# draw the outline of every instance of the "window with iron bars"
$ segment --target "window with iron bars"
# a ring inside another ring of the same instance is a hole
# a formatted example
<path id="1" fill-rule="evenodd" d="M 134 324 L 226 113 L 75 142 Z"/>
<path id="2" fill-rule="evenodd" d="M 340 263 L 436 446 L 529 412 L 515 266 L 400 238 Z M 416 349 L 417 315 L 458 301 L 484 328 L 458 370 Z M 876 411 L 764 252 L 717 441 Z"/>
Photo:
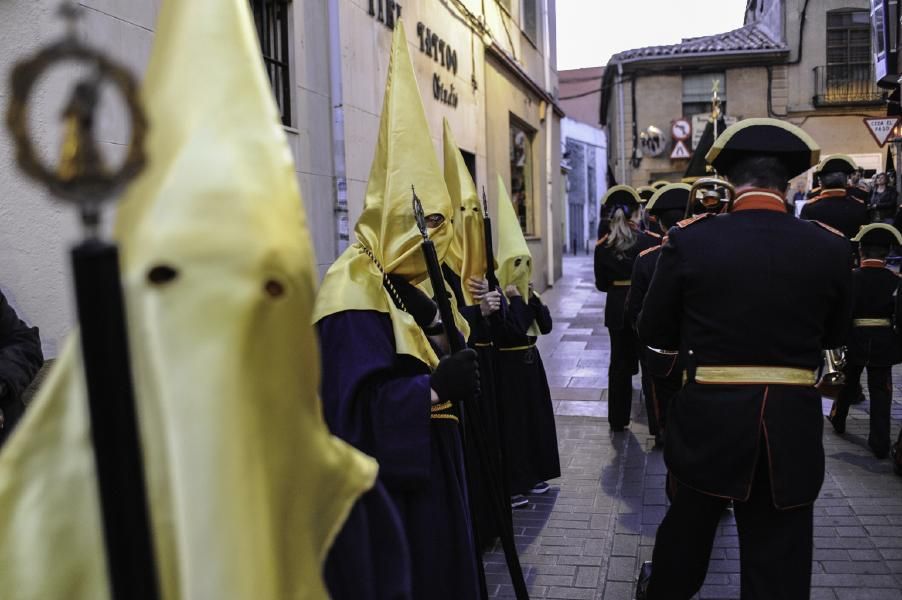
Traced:
<path id="1" fill-rule="evenodd" d="M 261 46 L 262 57 L 281 115 L 282 123 L 287 126 L 291 126 L 291 102 L 289 24 L 289 5 L 292 0 L 249 0 Z"/>

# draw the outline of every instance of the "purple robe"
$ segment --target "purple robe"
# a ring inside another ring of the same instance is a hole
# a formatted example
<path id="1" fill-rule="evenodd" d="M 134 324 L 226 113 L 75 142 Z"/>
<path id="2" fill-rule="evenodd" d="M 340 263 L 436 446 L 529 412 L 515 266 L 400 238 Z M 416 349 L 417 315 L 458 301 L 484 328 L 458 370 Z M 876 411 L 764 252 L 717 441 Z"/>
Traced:
<path id="1" fill-rule="evenodd" d="M 479 597 L 475 552 L 469 515 L 460 436 L 456 420 L 431 418 L 429 366 L 411 357 L 396 354 L 391 322 L 388 315 L 374 311 L 346 311 L 325 317 L 318 324 L 323 362 L 322 397 L 325 419 L 334 434 L 376 459 L 380 466 L 378 481 L 384 486 L 397 511 L 409 551 L 412 598 L 419 600 L 456 600 Z M 356 537 L 360 543 L 390 544 L 385 532 L 378 531 L 388 524 L 371 518 L 368 523 L 360 520 L 350 521 L 346 527 L 359 531 L 343 531 L 345 549 L 354 546 L 350 539 Z M 385 579 L 398 580 L 401 574 L 391 577 L 378 572 L 379 581 L 357 581 L 360 591 Z M 334 598 L 383 598 L 379 591 L 369 591 L 369 596 L 337 595 L 329 583 Z M 378 561 L 381 549 L 374 547 L 370 553 L 374 562 Z M 352 582 L 343 581 L 344 588 L 353 587 Z M 341 561 L 341 557 L 331 556 L 330 561 Z M 406 565 L 396 564 L 395 569 L 403 570 Z"/>

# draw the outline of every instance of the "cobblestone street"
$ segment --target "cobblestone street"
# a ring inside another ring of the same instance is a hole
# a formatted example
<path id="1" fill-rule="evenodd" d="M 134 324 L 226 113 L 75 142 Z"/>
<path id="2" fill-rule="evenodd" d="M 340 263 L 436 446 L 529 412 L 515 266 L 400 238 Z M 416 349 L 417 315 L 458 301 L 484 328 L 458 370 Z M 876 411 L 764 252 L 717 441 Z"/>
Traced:
<path id="1" fill-rule="evenodd" d="M 548 374 L 555 406 L 563 477 L 551 482 L 552 490 L 544 496 L 531 496 L 528 507 L 514 511 L 514 525 L 532 598 L 627 600 L 633 598 L 634 578 L 642 561 L 650 559 L 656 529 L 667 508 L 664 491 L 665 469 L 661 452 L 652 449 L 639 396 L 638 376 L 634 380 L 633 422 L 628 432 L 613 434 L 608 431 L 606 389 L 609 342 L 603 320 L 604 295 L 594 289 L 591 257 L 564 257 L 564 277 L 542 296 L 554 315 L 554 332 L 540 339 L 539 345 Z M 890 460 L 876 460 L 866 447 L 868 404 L 853 406 L 844 438 L 836 435 L 825 420 L 826 479 L 815 509 L 815 543 L 811 598 L 821 600 L 902 599 L 902 478 L 893 475 Z M 739 597 L 739 554 L 736 530 L 731 515 L 724 515 L 701 599 L 735 599 Z M 514 598 L 501 551 L 497 548 L 485 558 L 490 595 L 500 598 Z M 893 439 L 902 422 L 902 369 L 894 370 Z"/>

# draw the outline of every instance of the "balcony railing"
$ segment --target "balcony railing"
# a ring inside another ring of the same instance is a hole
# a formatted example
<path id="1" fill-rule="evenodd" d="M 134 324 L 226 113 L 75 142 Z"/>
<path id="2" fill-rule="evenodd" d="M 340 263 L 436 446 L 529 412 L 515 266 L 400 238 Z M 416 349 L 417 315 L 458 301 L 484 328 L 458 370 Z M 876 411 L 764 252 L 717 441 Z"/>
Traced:
<path id="1" fill-rule="evenodd" d="M 880 105 L 884 103 L 886 98 L 885 92 L 877 86 L 873 66 L 837 65 L 815 67 L 815 88 L 814 105 L 818 107 L 825 106 L 847 106 Z"/>

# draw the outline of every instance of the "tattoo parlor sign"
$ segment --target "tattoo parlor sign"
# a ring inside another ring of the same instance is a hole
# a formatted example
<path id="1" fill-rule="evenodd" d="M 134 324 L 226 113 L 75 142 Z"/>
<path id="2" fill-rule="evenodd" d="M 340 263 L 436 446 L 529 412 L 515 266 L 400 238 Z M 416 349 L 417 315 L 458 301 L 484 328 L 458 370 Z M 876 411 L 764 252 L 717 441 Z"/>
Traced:
<path id="1" fill-rule="evenodd" d="M 432 77 L 432 93 L 435 100 L 453 108 L 457 107 L 459 100 L 458 93 L 453 82 L 453 76 L 457 74 L 458 66 L 458 52 L 429 27 L 422 22 L 418 22 L 416 28 L 420 52 L 432 59 L 437 68 Z M 393 31 L 396 21 L 401 18 L 402 6 L 394 0 L 368 0 L 368 14 Z M 442 77 L 448 77 L 452 81 L 447 81 Z"/>

